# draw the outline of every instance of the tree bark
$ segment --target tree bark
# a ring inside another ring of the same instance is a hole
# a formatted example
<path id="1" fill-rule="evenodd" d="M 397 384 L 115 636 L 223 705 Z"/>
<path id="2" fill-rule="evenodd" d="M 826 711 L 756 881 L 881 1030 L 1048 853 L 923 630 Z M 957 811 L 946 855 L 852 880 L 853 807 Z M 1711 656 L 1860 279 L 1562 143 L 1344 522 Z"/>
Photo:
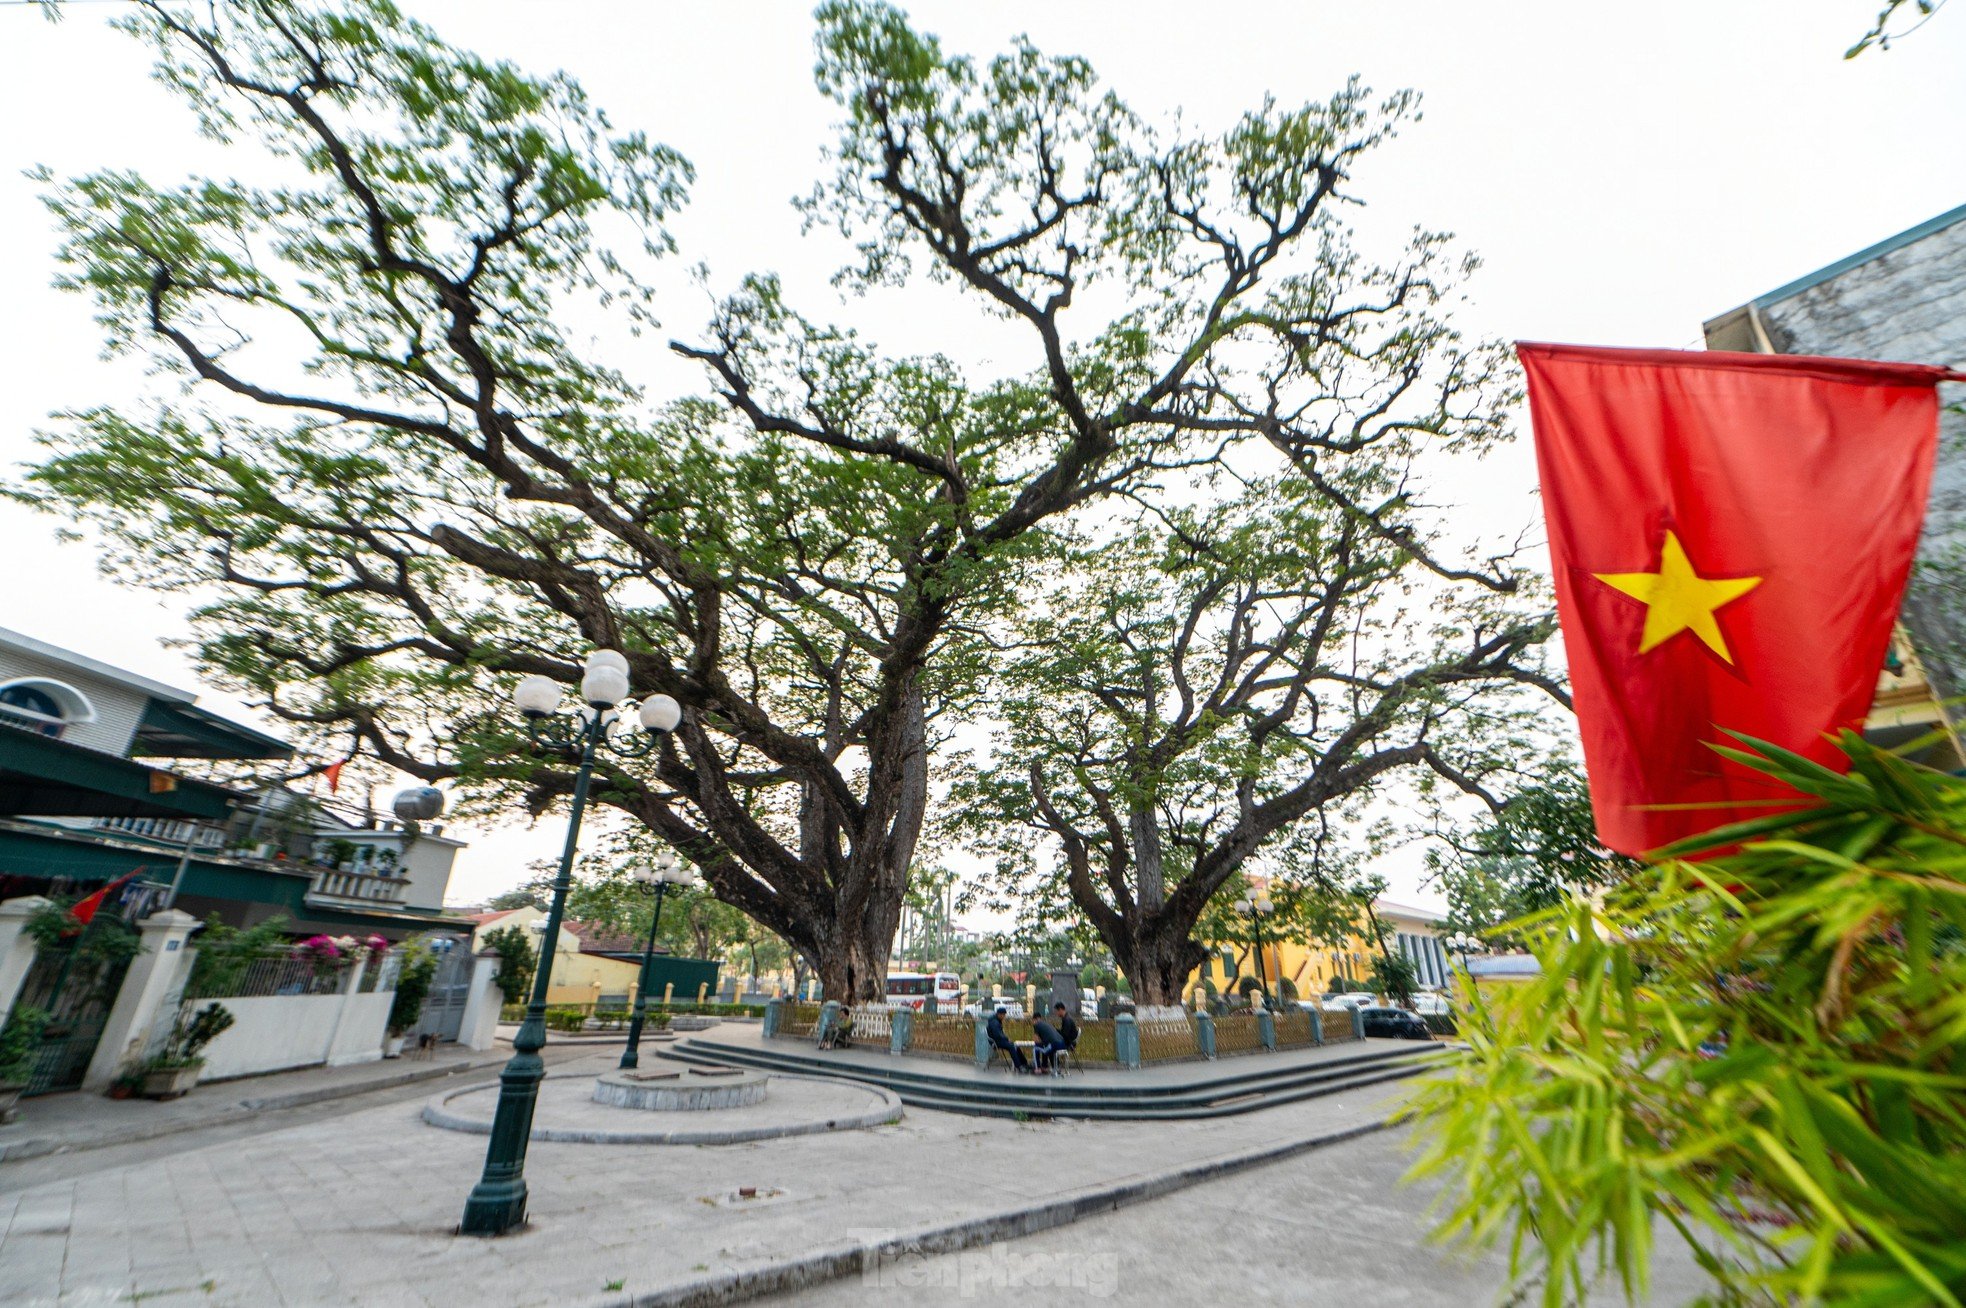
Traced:
<path id="1" fill-rule="evenodd" d="M 1135 1003 L 1145 1006 L 1167 1006 L 1182 1004 L 1185 981 L 1207 958 L 1207 949 L 1192 937 L 1193 921 L 1177 923 L 1164 909 L 1141 920 L 1120 940 L 1109 940 L 1122 973 L 1130 980 Z"/>

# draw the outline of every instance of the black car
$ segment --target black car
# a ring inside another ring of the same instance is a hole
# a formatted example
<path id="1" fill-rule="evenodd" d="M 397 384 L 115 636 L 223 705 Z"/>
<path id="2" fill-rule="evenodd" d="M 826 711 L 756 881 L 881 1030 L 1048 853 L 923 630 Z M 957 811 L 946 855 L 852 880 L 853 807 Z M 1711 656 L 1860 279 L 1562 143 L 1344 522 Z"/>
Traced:
<path id="1" fill-rule="evenodd" d="M 1421 1040 L 1430 1040 L 1434 1037 L 1425 1022 L 1415 1014 L 1402 1009 L 1380 1006 L 1359 1008 L 1364 1035 L 1370 1037 Z"/>

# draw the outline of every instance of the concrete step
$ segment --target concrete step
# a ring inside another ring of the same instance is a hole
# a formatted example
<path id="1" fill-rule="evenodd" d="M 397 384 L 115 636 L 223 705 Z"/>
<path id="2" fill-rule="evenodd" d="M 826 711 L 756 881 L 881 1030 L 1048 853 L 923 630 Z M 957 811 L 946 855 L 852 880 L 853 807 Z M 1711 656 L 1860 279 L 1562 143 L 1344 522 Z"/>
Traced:
<path id="1" fill-rule="evenodd" d="M 940 1075 L 917 1067 L 886 1068 L 865 1062 L 826 1058 L 817 1054 L 689 1039 L 665 1050 L 665 1056 L 702 1064 L 720 1063 L 879 1085 L 898 1094 L 906 1104 L 946 1111 L 1005 1117 L 1066 1117 L 1108 1120 L 1168 1120 L 1227 1116 L 1383 1083 L 1423 1073 L 1453 1060 L 1455 1053 L 1435 1044 L 1364 1051 L 1355 1056 L 1284 1068 L 1224 1069 L 1221 1074 L 1185 1084 L 1150 1083 L 1133 1086 L 1074 1086 L 1072 1077 L 990 1080 Z"/>
<path id="2" fill-rule="evenodd" d="M 1365 1068 L 1412 1058 L 1442 1057 L 1448 1047 L 1420 1042 L 1367 1046 L 1310 1064 L 1279 1062 L 1261 1053 L 1193 1067 L 1208 1070 L 1200 1077 L 1187 1083 L 1152 1080 L 1089 1084 L 1074 1076 L 1029 1079 L 1014 1077 L 1006 1067 L 980 1081 L 974 1076 L 942 1071 L 935 1062 L 919 1059 L 854 1058 L 825 1054 L 796 1042 L 762 1045 L 701 1038 L 678 1045 L 732 1059 L 754 1059 L 788 1071 L 825 1075 L 848 1071 L 856 1078 L 896 1089 L 908 1086 L 943 1092 L 953 1084 L 1047 1104 L 1062 1099 L 1112 1099 L 1139 1102 L 1143 1097 L 1169 1102 L 1209 1102 L 1237 1092 L 1257 1091 L 1320 1080 L 1348 1079 Z"/>

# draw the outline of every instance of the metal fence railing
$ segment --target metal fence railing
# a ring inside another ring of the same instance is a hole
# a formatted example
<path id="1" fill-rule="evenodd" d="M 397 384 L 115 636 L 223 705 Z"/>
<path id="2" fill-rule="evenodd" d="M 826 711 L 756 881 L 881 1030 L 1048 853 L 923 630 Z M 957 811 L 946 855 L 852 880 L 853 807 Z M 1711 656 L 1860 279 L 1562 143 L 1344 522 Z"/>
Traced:
<path id="1" fill-rule="evenodd" d="M 1322 1026 L 1323 1042 L 1327 1046 L 1357 1039 L 1354 1031 L 1353 1014 L 1349 1011 L 1339 1012 L 1325 1011 L 1320 1014 Z"/>
<path id="2" fill-rule="evenodd" d="M 195 965 L 182 997 L 185 1002 L 204 999 L 333 994 L 340 990 L 344 973 L 342 968 L 324 967 L 312 959 L 297 958 L 284 949 L 277 954 L 221 959 L 209 962 L 202 956 Z"/>
<path id="3" fill-rule="evenodd" d="M 852 1039 L 856 1044 L 883 1043 L 891 1040 L 892 1024 L 892 1011 L 886 1004 L 867 1004 L 851 1007 L 850 1014 Z"/>
<path id="4" fill-rule="evenodd" d="M 790 1037 L 814 1038 L 821 1009 L 820 1004 L 787 1004 L 779 1030 L 780 1034 Z"/>
<path id="5" fill-rule="evenodd" d="M 1252 1012 L 1228 1013 L 1215 1019 L 1215 1047 L 1218 1056 L 1250 1052 L 1263 1048 L 1258 1017 Z"/>
<path id="6" fill-rule="evenodd" d="M 974 1019 L 960 1014 L 921 1014 L 915 1016 L 912 1026 L 909 1052 L 968 1059 L 974 1058 Z"/>
<path id="7" fill-rule="evenodd" d="M 1201 1051 L 1194 1022 L 1191 1017 L 1146 1019 L 1138 1021 L 1141 1063 L 1178 1061 L 1201 1058 Z"/>
<path id="8" fill-rule="evenodd" d="M 1278 1012 L 1275 1017 L 1276 1044 L 1279 1049 L 1308 1047 L 1314 1044 L 1311 1013 L 1292 1005 Z"/>
<path id="9" fill-rule="evenodd" d="M 976 1058 L 976 1019 L 966 1014 L 917 1012 L 911 1019 L 907 1053 L 968 1061 Z M 1136 1019 L 1141 1064 L 1197 1060 L 1204 1057 L 1195 1017 L 1168 1016 Z M 1321 1013 L 1322 1042 L 1310 1012 L 1292 1005 L 1272 1013 L 1276 1050 L 1304 1049 L 1355 1040 L 1350 1012 Z M 1214 1052 L 1217 1058 L 1257 1053 L 1265 1049 L 1260 1015 L 1247 1009 L 1214 1016 Z M 1115 1022 L 1093 1020 L 1080 1023 L 1074 1058 L 1079 1065 L 1117 1065 Z M 878 1047 L 891 1039 L 893 1010 L 884 1005 L 862 1005 L 850 1009 L 854 1045 Z M 814 1039 L 821 1006 L 787 1003 L 775 1033 L 782 1038 Z M 1032 1020 L 1006 1018 L 1003 1024 L 1005 1037 L 1014 1042 L 1033 1041 Z"/>

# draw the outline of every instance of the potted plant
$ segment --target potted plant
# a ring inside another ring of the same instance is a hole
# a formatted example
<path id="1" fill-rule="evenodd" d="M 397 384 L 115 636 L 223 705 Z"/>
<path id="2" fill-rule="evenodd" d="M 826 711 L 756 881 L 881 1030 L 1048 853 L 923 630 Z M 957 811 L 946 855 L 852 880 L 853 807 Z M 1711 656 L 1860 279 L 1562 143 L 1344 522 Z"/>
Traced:
<path id="1" fill-rule="evenodd" d="M 146 1075 L 143 1064 L 124 1065 L 112 1081 L 106 1091 L 107 1097 L 118 1100 L 127 1099 L 141 1091 L 145 1083 Z"/>
<path id="2" fill-rule="evenodd" d="M 182 1096 L 196 1083 L 205 1063 L 202 1051 L 216 1037 L 234 1024 L 233 1014 L 215 1001 L 192 1014 L 180 1014 L 162 1051 L 144 1064 L 143 1094 L 150 1099 L 167 1099 Z"/>
<path id="3" fill-rule="evenodd" d="M 15 1106 L 26 1087 L 49 1016 L 44 1010 L 31 1007 L 16 1008 L 0 1031 L 0 1123 L 11 1122 L 16 1114 Z"/>
<path id="4" fill-rule="evenodd" d="M 422 944 L 411 944 L 407 949 L 397 980 L 387 1024 L 387 1035 L 384 1046 L 384 1056 L 389 1059 L 400 1055 L 406 1034 L 418 1024 L 438 963 L 433 953 Z"/>

